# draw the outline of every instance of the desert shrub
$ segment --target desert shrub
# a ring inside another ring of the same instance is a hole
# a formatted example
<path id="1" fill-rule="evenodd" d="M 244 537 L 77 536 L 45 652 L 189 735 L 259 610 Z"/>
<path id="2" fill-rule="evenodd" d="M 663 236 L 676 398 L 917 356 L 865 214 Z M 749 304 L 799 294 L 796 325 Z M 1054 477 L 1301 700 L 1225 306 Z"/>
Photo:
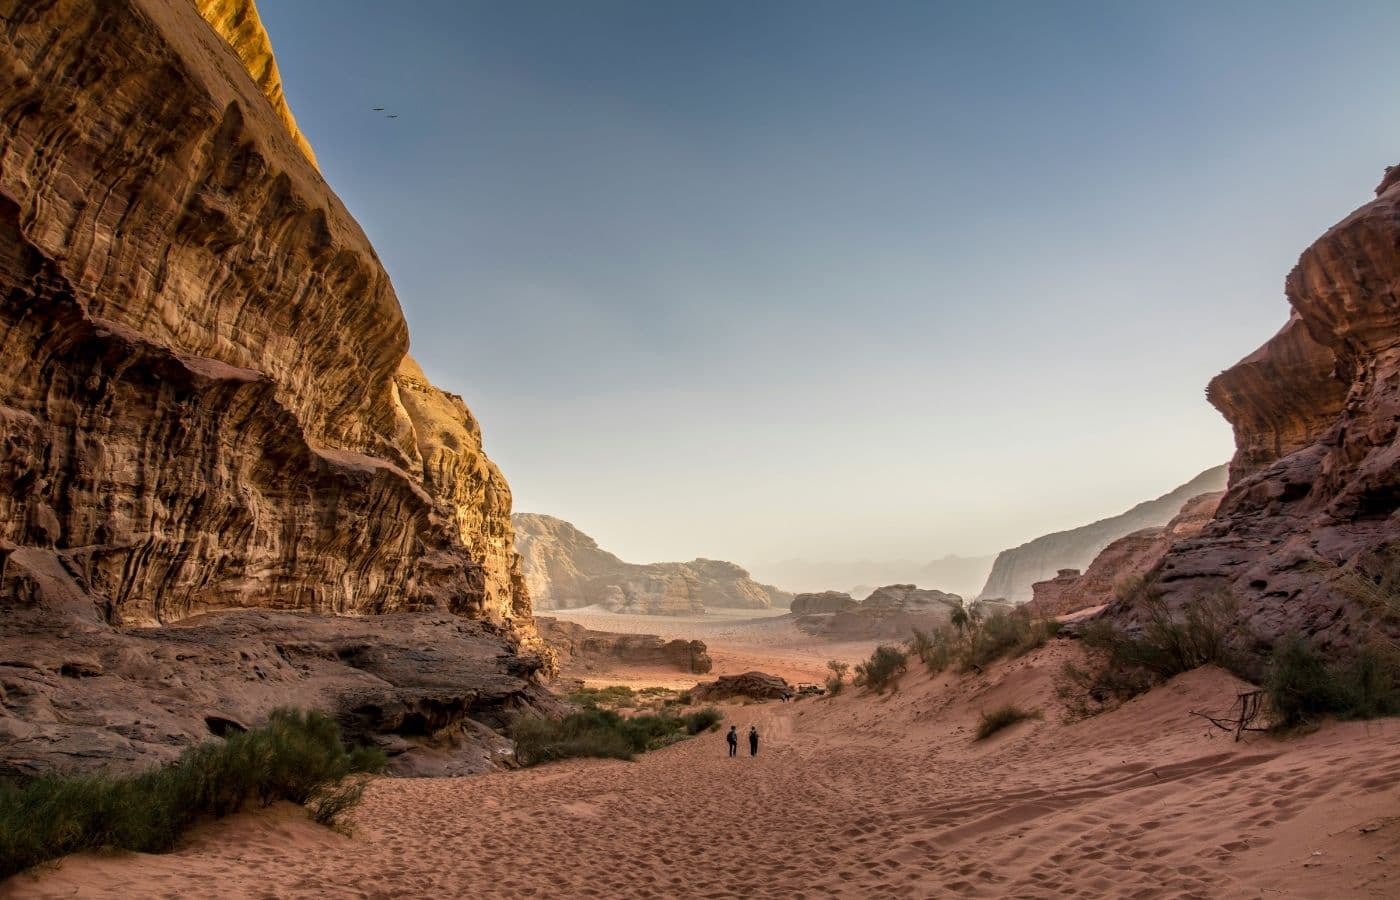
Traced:
<path id="1" fill-rule="evenodd" d="M 826 667 L 833 673 L 826 679 L 826 687 L 829 694 L 833 696 L 840 694 L 845 685 L 845 678 L 851 667 L 848 663 L 836 660 L 829 660 Z"/>
<path id="2" fill-rule="evenodd" d="M 630 759 L 636 754 L 660 748 L 683 738 L 714 727 L 722 717 L 713 707 L 697 711 L 682 717 L 667 712 L 623 717 L 615 711 L 590 706 L 562 718 L 524 717 L 516 722 L 510 733 L 515 745 L 514 756 L 519 765 L 530 766 L 554 760 L 576 757 L 593 757 Z"/>
<path id="3" fill-rule="evenodd" d="M 964 633 L 950 625 L 944 625 L 927 632 L 915 628 L 908 644 L 911 653 L 919 659 L 931 673 L 938 674 L 945 670 L 960 654 L 966 646 Z"/>
<path id="4" fill-rule="evenodd" d="M 1119 596 L 1143 611 L 1144 621 L 1140 629 L 1133 634 L 1102 618 L 1085 626 L 1080 639 L 1097 657 L 1095 665 L 1087 670 L 1066 663 L 1056 690 L 1073 718 L 1091 714 L 1139 694 L 1178 674 L 1210 663 L 1241 674 L 1245 662 L 1234 647 L 1240 636 L 1236 602 L 1226 593 L 1218 593 L 1188 604 L 1175 614 L 1169 610 L 1154 582 L 1135 578 L 1120 585 Z"/>
<path id="5" fill-rule="evenodd" d="M 1269 700 L 1275 729 L 1289 729 L 1313 723 L 1328 714 L 1343 719 L 1368 718 L 1400 714 L 1400 660 L 1390 647 L 1367 645 L 1351 658 L 1342 660 L 1327 660 L 1302 638 L 1292 637 L 1279 641 L 1274 647 L 1263 687 Z"/>
<path id="6" fill-rule="evenodd" d="M 982 712 L 976 733 L 976 740 L 983 740 L 995 733 L 1018 722 L 1042 717 L 1041 711 L 1037 709 L 1027 710 L 1008 703 L 989 712 Z"/>
<path id="7" fill-rule="evenodd" d="M 859 664 L 855 667 L 856 675 L 853 683 L 869 687 L 877 693 L 882 693 L 886 687 L 897 687 L 897 681 L 900 675 L 907 671 L 908 654 L 897 646 L 889 645 L 880 645 L 866 662 Z"/>
<path id="8" fill-rule="evenodd" d="M 287 800 L 307 805 L 309 814 L 321 824 L 333 825 L 360 800 L 364 782 L 357 775 L 381 770 L 386 761 L 382 753 L 367 748 L 346 753 L 335 720 L 320 713 L 278 709 L 271 714 L 267 725 L 191 748 L 170 764 L 136 776 L 47 776 L 0 785 L 0 879 L 47 860 L 82 850 L 105 848 L 157 853 L 171 850 L 184 830 L 199 817 L 231 815 L 249 803 Z"/>
<path id="9" fill-rule="evenodd" d="M 565 696 L 568 701 L 582 707 L 621 708 L 633 706 L 636 700 L 636 692 L 630 687 L 623 685 L 611 685 L 599 688 L 581 687 Z"/>
<path id="10" fill-rule="evenodd" d="M 682 705 L 689 705 L 694 702 L 692 692 L 688 690 L 679 693 L 676 698 L 678 703 Z"/>
<path id="11" fill-rule="evenodd" d="M 723 719 L 723 715 L 715 707 L 708 707 L 688 713 L 683 717 L 686 732 L 690 735 L 696 735 L 706 731 L 712 731 L 717 728 Z"/>
<path id="12" fill-rule="evenodd" d="M 1047 624 L 1047 620 L 1036 618 L 1024 606 L 1010 611 L 999 610 L 992 613 L 970 630 L 968 643 L 962 657 L 961 666 L 963 670 L 978 669 L 999 658 L 1006 656 L 1017 657 L 1043 646 L 1052 635 L 1052 626 Z"/>

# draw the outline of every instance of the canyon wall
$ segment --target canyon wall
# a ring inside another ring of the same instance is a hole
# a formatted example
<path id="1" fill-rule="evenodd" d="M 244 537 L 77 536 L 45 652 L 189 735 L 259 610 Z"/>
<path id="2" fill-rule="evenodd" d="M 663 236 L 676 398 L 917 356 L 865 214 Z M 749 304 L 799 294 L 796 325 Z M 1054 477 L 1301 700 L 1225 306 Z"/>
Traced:
<path id="1" fill-rule="evenodd" d="M 791 595 L 777 588 L 754 581 L 743 567 L 724 561 L 697 559 L 682 563 L 631 564 L 600 548 L 594 539 L 567 522 L 551 516 L 520 513 L 513 517 L 517 549 L 523 562 L 524 580 L 537 608 L 544 610 L 599 605 L 615 611 L 649 614 L 682 615 L 704 612 L 707 607 L 753 609 L 789 606 Z"/>
<path id="2" fill-rule="evenodd" d="M 1400 557 L 1400 441 L 1400 222 L 1400 188 L 1390 169 L 1375 198 L 1339 222 L 1304 251 L 1284 285 L 1292 314 L 1282 330 L 1261 348 L 1212 380 L 1206 395 L 1234 426 L 1237 450 L 1230 467 L 1230 484 L 1215 516 L 1196 537 L 1176 543 L 1153 574 L 1168 603 L 1178 605 L 1213 594 L 1227 594 L 1240 604 L 1241 620 L 1261 648 L 1284 634 L 1310 636 L 1322 647 L 1344 653 L 1380 631 L 1396 636 L 1395 615 L 1376 608 L 1375 600 L 1395 600 Z M 1131 621 L 1138 611 L 1129 603 L 1118 603 L 1108 613 Z"/>
<path id="3" fill-rule="evenodd" d="M 1077 528 L 1042 536 L 1018 547 L 1002 551 L 998 556 L 978 599 L 1004 599 L 1014 603 L 1025 603 L 1033 598 L 1033 583 L 1050 579 L 1061 569 L 1085 569 L 1099 553 L 1113 541 L 1140 529 L 1164 525 L 1176 515 L 1186 501 L 1200 494 L 1224 490 L 1227 475 L 1226 466 L 1219 466 L 1208 470 L 1159 498 L 1141 503 L 1124 513 Z"/>
<path id="4" fill-rule="evenodd" d="M 0 538 L 7 595 L 38 589 L 38 568 L 53 563 L 106 621 L 152 626 L 215 610 L 258 606 L 358 614 L 437 608 L 530 632 L 530 607 L 512 545 L 509 487 L 482 451 L 480 429 L 460 399 L 432 387 L 407 355 L 408 331 L 388 277 L 364 234 L 320 176 L 285 103 L 266 37 L 248 0 L 112 0 L 98 4 L 0 0 L 0 340 L 0 418 L 7 423 L 0 469 Z"/>

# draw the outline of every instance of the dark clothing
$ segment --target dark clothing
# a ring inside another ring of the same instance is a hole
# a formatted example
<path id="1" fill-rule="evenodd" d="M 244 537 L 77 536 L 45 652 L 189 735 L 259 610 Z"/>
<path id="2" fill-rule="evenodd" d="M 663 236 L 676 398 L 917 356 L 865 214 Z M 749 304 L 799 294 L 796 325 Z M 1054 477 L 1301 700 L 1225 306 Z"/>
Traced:
<path id="1" fill-rule="evenodd" d="M 749 734 L 749 741 L 751 756 L 755 756 L 758 751 L 759 737 L 757 731 L 751 731 Z"/>
<path id="2" fill-rule="evenodd" d="M 727 739 L 729 750 L 729 756 L 733 757 L 737 755 L 738 737 L 736 733 L 732 732 L 727 734 Z"/>

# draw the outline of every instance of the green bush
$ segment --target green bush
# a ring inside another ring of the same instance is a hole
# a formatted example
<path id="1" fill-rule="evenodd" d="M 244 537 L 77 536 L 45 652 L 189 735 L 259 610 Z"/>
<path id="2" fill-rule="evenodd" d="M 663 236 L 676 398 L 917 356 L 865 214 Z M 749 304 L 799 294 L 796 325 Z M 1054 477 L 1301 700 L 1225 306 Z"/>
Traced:
<path id="1" fill-rule="evenodd" d="M 630 687 L 623 685 L 611 685 L 599 688 L 581 687 L 565 696 L 568 701 L 582 707 L 621 708 L 633 706 L 636 700 L 636 692 Z"/>
<path id="2" fill-rule="evenodd" d="M 826 686 L 828 694 L 832 696 L 839 695 L 845 686 L 845 677 L 849 671 L 850 667 L 849 663 L 836 660 L 828 660 L 827 667 L 833 674 L 826 679 Z"/>
<path id="3" fill-rule="evenodd" d="M 359 801 L 364 785 L 355 774 L 380 771 L 387 761 L 381 752 L 365 749 L 345 752 L 335 720 L 320 713 L 278 709 L 271 714 L 267 725 L 189 749 L 172 763 L 136 776 L 47 776 L 0 785 L 0 879 L 42 862 L 81 850 L 108 848 L 157 853 L 173 849 L 182 832 L 200 816 L 226 816 L 255 801 L 265 805 L 282 799 L 305 804 L 314 820 L 331 826 Z"/>
<path id="4" fill-rule="evenodd" d="M 1314 723 L 1325 715 L 1332 715 L 1342 719 L 1370 718 L 1400 714 L 1400 663 L 1395 652 L 1387 647 L 1365 646 L 1351 659 L 1331 661 L 1325 659 L 1302 638 L 1294 637 L 1282 640 L 1275 645 L 1263 687 L 1269 700 L 1275 729 L 1283 730 Z"/>
<path id="5" fill-rule="evenodd" d="M 1007 704 L 991 711 L 982 713 L 976 733 L 976 740 L 983 740 L 995 733 L 1018 722 L 1042 717 L 1041 711 L 1037 709 L 1027 710 L 1011 704 Z"/>
<path id="6" fill-rule="evenodd" d="M 882 693 L 886 687 L 897 687 L 897 680 L 907 669 L 908 654 L 898 647 L 891 645 L 880 645 L 865 663 L 858 664 L 855 668 L 856 673 L 855 684 L 869 687 L 877 693 Z"/>
<path id="7" fill-rule="evenodd" d="M 660 748 L 683 738 L 715 727 L 723 717 L 716 709 L 707 708 L 679 717 L 666 711 L 656 715 L 621 716 L 615 711 L 589 707 L 559 719 L 526 716 L 515 723 L 511 735 L 515 744 L 514 757 L 521 766 L 531 766 L 550 761 L 578 757 L 592 757 L 630 759 L 636 754 Z"/>
<path id="8" fill-rule="evenodd" d="M 943 672 L 959 657 L 966 645 L 966 617 L 964 613 L 964 628 L 956 628 L 950 624 L 937 627 L 928 633 L 915 628 L 908 644 L 911 653 L 919 659 L 931 673 L 936 674 Z"/>
<path id="9" fill-rule="evenodd" d="M 1024 606 L 1011 610 L 997 610 L 970 628 L 968 642 L 961 658 L 962 671 L 978 670 L 1002 656 L 1019 657 L 1044 645 L 1058 629 L 1058 623 L 1051 625 L 1048 620 L 1036 618 Z"/>
<path id="10" fill-rule="evenodd" d="M 1211 663 L 1244 676 L 1246 660 L 1234 649 L 1241 637 L 1237 603 L 1226 593 L 1215 594 L 1185 605 L 1177 614 L 1169 610 L 1154 582 L 1137 578 L 1121 584 L 1118 595 L 1142 611 L 1145 620 L 1138 633 L 1131 633 L 1104 619 L 1088 623 L 1081 635 L 1082 643 L 1097 655 L 1096 665 L 1088 671 L 1066 663 L 1058 693 L 1073 717 L 1086 716 L 1139 694 L 1180 673 Z"/>

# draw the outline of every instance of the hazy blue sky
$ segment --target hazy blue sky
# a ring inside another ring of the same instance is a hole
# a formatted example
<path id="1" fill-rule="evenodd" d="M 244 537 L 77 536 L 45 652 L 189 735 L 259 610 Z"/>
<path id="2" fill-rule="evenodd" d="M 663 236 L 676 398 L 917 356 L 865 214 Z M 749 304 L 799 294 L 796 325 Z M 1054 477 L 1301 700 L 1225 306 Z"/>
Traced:
<path id="1" fill-rule="evenodd" d="M 467 397 L 522 509 L 565 516 L 627 559 L 931 558 L 948 553 L 985 553 L 1125 509 L 1230 456 L 1230 429 L 1203 398 L 1207 380 L 1267 339 L 1287 318 L 1281 283 L 1303 246 L 1367 197 L 1386 164 L 1399 162 L 1400 3 L 682 2 L 368 2 L 261 1 L 293 109 L 333 184 L 377 246 L 411 324 L 413 352 L 436 382 Z"/>

